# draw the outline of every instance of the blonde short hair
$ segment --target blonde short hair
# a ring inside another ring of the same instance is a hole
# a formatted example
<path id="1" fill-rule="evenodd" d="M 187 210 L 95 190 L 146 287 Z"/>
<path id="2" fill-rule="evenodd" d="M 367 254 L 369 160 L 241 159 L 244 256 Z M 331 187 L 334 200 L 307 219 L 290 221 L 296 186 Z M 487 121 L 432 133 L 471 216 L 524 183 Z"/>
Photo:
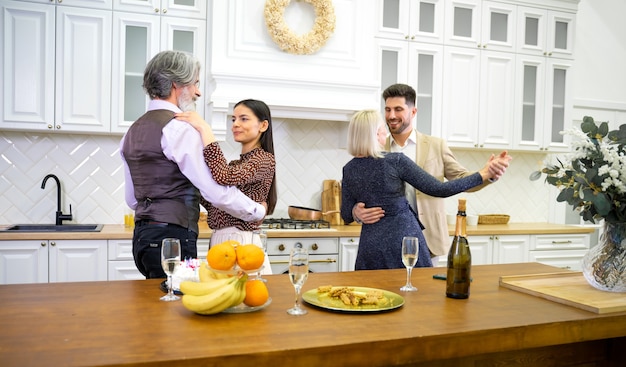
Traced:
<path id="1" fill-rule="evenodd" d="M 351 118 L 348 129 L 348 151 L 352 156 L 359 157 L 374 157 L 379 158 L 383 156 L 381 153 L 381 147 L 377 139 L 377 134 L 378 128 L 382 121 L 381 117 L 378 111 L 371 109 L 357 111 Z"/>

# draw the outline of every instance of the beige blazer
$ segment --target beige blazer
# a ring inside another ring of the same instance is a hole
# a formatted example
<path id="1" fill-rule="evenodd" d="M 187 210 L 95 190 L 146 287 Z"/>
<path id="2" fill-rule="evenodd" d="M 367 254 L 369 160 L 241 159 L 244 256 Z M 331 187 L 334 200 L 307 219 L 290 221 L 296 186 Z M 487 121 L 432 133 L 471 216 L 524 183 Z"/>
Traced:
<path id="1" fill-rule="evenodd" d="M 474 173 L 469 171 L 459 163 L 443 139 L 423 134 L 416 130 L 417 141 L 416 146 L 416 162 L 419 166 L 442 182 L 446 179 L 452 180 L 470 175 Z M 416 190 L 416 197 L 419 219 L 425 228 L 423 232 L 432 257 L 447 254 L 450 246 L 444 199 L 430 196 Z M 385 150 L 389 151 L 392 137 L 388 135 L 385 146 Z M 489 181 L 468 191 L 476 191 L 486 186 Z"/>

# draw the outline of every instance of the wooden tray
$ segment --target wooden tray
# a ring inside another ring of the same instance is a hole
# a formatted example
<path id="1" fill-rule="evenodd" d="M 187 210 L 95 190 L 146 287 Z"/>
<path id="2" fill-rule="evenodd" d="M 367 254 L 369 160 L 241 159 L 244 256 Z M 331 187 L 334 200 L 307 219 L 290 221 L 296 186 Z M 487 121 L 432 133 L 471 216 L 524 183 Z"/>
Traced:
<path id="1" fill-rule="evenodd" d="M 499 282 L 500 286 L 550 300 L 556 302 L 579 308 L 600 314 L 626 311 L 626 294 L 601 291 L 594 288 L 588 284 L 581 272 L 560 272 L 558 273 L 549 273 L 500 277 Z"/>

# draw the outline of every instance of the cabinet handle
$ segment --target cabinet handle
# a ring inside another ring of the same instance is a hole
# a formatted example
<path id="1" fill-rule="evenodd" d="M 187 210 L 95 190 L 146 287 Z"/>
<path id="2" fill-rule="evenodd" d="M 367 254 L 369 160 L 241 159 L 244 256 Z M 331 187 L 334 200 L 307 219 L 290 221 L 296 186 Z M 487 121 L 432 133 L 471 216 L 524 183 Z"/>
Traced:
<path id="1" fill-rule="evenodd" d="M 309 260 L 309 263 L 336 263 L 337 261 L 336 259 L 330 258 L 326 258 L 328 259 L 313 260 Z M 274 261 L 270 261 L 270 264 L 287 264 L 290 262 L 287 260 L 278 260 Z"/>
<path id="2" fill-rule="evenodd" d="M 61 125 L 56 125 L 56 129 L 59 130 L 61 129 Z"/>
<path id="3" fill-rule="evenodd" d="M 155 13 L 159 13 L 159 9 L 157 8 L 154 9 Z"/>
<path id="4" fill-rule="evenodd" d="M 314 243 L 311 248 L 313 249 L 311 250 L 318 250 L 318 245 L 315 243 Z"/>
<path id="5" fill-rule="evenodd" d="M 46 245 L 46 242 L 42 242 L 39 244 L 43 247 L 47 246 Z M 54 0 L 50 0 L 52 1 Z"/>
<path id="6" fill-rule="evenodd" d="M 48 129 L 53 129 L 53 125 L 51 124 L 49 124 L 48 127 Z"/>
<path id="7" fill-rule="evenodd" d="M 481 48 L 481 44 L 477 44 L 477 48 Z"/>
<path id="8" fill-rule="evenodd" d="M 410 36 L 409 35 L 405 35 L 404 39 L 405 37 L 405 40 L 408 40 Z"/>
<path id="9" fill-rule="evenodd" d="M 56 242 L 51 242 L 50 245 L 54 247 L 55 245 L 56 247 Z"/>
<path id="10" fill-rule="evenodd" d="M 570 244 L 573 242 L 570 240 L 554 241 L 553 239 L 552 244 Z"/>
<path id="11" fill-rule="evenodd" d="M 487 44 L 485 44 L 482 46 L 484 50 L 485 49 L 487 48 Z"/>
<path id="12" fill-rule="evenodd" d="M 162 9 L 162 13 L 165 14 L 167 13 L 167 9 L 163 8 L 165 9 Z"/>
<path id="13" fill-rule="evenodd" d="M 350 242 L 354 243 L 355 241 L 355 240 L 351 238 L 347 241 Z"/>
<path id="14" fill-rule="evenodd" d="M 280 244 L 278 247 L 279 251 L 284 251 L 285 249 L 285 248 L 284 244 Z"/>

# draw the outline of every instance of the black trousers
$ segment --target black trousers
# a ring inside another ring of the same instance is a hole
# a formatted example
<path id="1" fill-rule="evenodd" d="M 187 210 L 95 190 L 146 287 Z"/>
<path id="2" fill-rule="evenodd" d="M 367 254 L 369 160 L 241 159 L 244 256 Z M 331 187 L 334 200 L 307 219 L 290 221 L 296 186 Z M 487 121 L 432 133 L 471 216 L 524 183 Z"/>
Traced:
<path id="1" fill-rule="evenodd" d="M 154 278 L 166 278 L 166 275 L 162 268 L 161 261 L 161 243 L 164 238 L 179 238 L 181 245 L 181 259 L 197 258 L 197 240 L 198 234 L 186 228 L 172 224 L 141 224 L 139 221 L 135 226 L 133 237 L 133 255 L 135 263 L 138 269 L 147 279 Z"/>

